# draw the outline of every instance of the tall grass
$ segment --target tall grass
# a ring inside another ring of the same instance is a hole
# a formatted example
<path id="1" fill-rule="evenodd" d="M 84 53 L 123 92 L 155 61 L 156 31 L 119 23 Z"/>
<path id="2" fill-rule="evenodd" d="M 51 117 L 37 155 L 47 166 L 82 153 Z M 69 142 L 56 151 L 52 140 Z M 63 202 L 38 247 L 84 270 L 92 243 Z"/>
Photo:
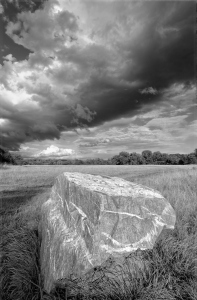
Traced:
<path id="1" fill-rule="evenodd" d="M 132 165 L 134 166 L 126 165 L 119 166 L 113 165 L 63 165 L 21 166 L 8 166 L 8 165 L 0 170 L 0 190 L 5 189 L 5 188 L 13 192 L 17 188 L 39 187 L 40 186 L 46 187 L 51 186 L 54 182 L 55 177 L 64 172 L 77 172 L 93 174 L 113 176 L 117 176 L 128 180 L 132 180 L 133 178 L 145 176 L 156 173 L 161 174 L 167 172 L 174 172 L 175 170 L 180 171 L 185 169 L 190 170 L 192 167 L 192 165 L 183 166 L 179 165 L 175 166 L 169 165 L 160 166 L 162 165 Z"/>
<path id="2" fill-rule="evenodd" d="M 158 190 L 166 197 L 176 211 L 177 218 L 175 230 L 164 232 L 152 250 L 142 251 L 137 251 L 125 258 L 124 267 L 106 263 L 99 268 L 95 268 L 84 277 L 70 281 L 62 280 L 58 281 L 50 295 L 43 289 L 43 279 L 40 273 L 40 260 L 39 256 L 40 242 L 38 235 L 38 226 L 40 219 L 40 207 L 47 199 L 49 195 L 49 190 L 35 197 L 28 203 L 18 207 L 1 211 L 1 222 L 2 226 L 0 245 L 1 254 L 0 283 L 2 299 L 22 300 L 27 299 L 31 300 L 46 299 L 104 299 L 157 300 L 162 299 L 169 300 L 180 299 L 197 300 L 197 187 L 197 167 L 188 169 L 146 176 L 136 178 L 132 177 L 131 180 Z M 7 183 L 9 183 L 9 177 L 7 177 Z M 46 182 L 46 178 L 42 181 Z"/>
<path id="3" fill-rule="evenodd" d="M 139 183 L 157 190 L 167 199 L 175 210 L 177 219 L 176 222 L 176 228 L 177 234 L 181 237 L 187 236 L 188 234 L 197 232 L 197 167 L 192 167 L 194 168 L 188 170 L 178 171 L 166 174 L 164 173 L 157 176 L 153 175 L 145 177 L 133 179 L 134 182 Z"/>

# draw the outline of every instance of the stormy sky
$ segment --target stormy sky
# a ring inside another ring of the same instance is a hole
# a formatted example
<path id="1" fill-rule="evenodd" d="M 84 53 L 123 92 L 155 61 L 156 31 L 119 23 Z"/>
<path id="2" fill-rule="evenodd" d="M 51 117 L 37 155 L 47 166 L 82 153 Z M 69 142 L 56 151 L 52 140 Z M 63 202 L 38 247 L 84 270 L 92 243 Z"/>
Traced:
<path id="1" fill-rule="evenodd" d="M 0 144 L 12 151 L 17 151 L 25 157 L 86 158 L 108 158 L 123 151 L 140 153 L 144 150 L 159 151 L 169 153 L 191 153 L 197 146 L 197 128 L 195 70 L 195 1 L 189 1 L 108 1 L 48 0 L 30 1 L 9 0 L 1 2 L 0 11 L 1 42 L 0 69 Z"/>

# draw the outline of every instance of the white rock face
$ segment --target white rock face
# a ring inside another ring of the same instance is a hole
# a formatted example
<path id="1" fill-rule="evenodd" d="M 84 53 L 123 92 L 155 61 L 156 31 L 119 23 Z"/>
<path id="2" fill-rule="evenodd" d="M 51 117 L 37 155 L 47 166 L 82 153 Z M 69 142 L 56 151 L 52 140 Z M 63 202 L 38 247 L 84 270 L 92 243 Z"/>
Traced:
<path id="1" fill-rule="evenodd" d="M 109 256 L 116 258 L 120 257 L 138 249 L 152 249 L 155 241 L 164 227 L 173 229 L 175 224 L 176 218 L 174 210 L 165 198 L 158 192 L 149 188 L 115 177 L 98 176 L 87 174 L 66 172 L 57 177 L 55 184 L 52 189 L 51 196 L 49 200 L 43 204 L 41 214 L 40 233 L 42 238 L 41 249 L 41 268 L 44 279 L 44 285 L 46 290 L 50 292 L 54 285 L 55 281 L 61 278 L 69 278 L 71 275 L 76 276 L 81 276 L 94 267 L 99 266 L 109 258 Z"/>

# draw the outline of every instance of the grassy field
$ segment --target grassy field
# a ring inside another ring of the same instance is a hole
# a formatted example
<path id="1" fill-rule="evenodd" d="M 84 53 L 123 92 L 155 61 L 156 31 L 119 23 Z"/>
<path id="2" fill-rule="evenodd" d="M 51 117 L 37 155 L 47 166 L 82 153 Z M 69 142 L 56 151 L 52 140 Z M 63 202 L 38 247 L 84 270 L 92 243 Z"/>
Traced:
<path id="1" fill-rule="evenodd" d="M 146 252 L 150 267 L 141 271 L 137 269 L 135 277 L 131 277 L 130 284 L 123 289 L 113 282 L 102 282 L 102 289 L 98 289 L 98 284 L 94 289 L 94 296 L 82 287 L 79 293 L 73 299 L 135 299 L 154 300 L 164 299 L 168 300 L 179 299 L 197 299 L 197 177 L 197 165 L 179 166 L 148 166 L 15 166 L 0 168 L 0 222 L 1 226 L 0 247 L 1 262 L 0 267 L 0 285 L 2 298 L 7 300 L 32 299 L 65 299 L 66 289 L 58 288 L 49 295 L 43 290 L 43 279 L 40 273 L 39 252 L 40 243 L 37 230 L 40 218 L 40 206 L 48 199 L 55 177 L 62 172 L 79 172 L 120 177 L 158 190 L 171 203 L 177 214 L 176 226 L 172 233 L 162 238 L 151 251 Z"/>

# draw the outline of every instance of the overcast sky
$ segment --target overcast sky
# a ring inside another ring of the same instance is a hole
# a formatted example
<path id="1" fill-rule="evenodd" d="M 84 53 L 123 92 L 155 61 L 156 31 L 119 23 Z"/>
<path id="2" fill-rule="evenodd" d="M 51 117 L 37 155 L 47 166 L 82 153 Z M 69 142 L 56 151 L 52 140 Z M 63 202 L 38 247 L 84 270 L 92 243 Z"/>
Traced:
<path id="1" fill-rule="evenodd" d="M 76 158 L 88 158 L 93 157 L 108 158 L 123 151 L 140 153 L 144 150 L 158 151 L 170 153 L 191 153 L 197 146 L 197 122 L 196 93 L 194 67 L 194 54 L 195 2 L 185 1 L 106 1 L 48 0 L 41 3 L 37 0 L 31 10 L 19 5 L 22 1 L 14 0 L 6 0 L 0 10 L 1 24 L 0 87 L 0 132 L 2 145 L 10 150 L 18 150 L 22 156 Z"/>

